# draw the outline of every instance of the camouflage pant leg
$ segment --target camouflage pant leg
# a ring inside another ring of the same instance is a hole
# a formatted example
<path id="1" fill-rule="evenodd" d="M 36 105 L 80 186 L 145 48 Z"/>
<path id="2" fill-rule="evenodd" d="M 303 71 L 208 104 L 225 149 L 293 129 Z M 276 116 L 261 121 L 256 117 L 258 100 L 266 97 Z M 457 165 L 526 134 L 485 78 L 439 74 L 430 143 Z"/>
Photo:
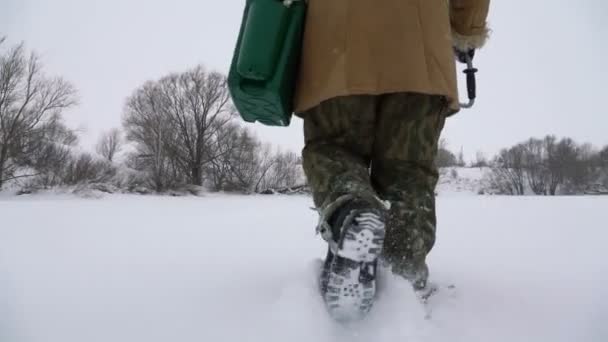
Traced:
<path id="1" fill-rule="evenodd" d="M 363 197 L 376 195 L 371 183 L 369 170 L 371 150 L 373 145 L 376 110 L 376 98 L 372 96 L 348 96 L 331 99 L 310 110 L 304 114 L 304 132 L 306 145 L 303 151 L 303 167 L 313 193 L 315 205 L 319 208 L 336 200 L 340 196 L 348 194 L 359 195 Z"/>
<path id="2" fill-rule="evenodd" d="M 428 269 L 426 265 L 426 257 L 434 245 L 436 228 L 435 201 L 435 188 L 438 178 L 438 173 L 435 163 L 439 138 L 445 119 L 443 112 L 445 105 L 443 97 L 407 93 L 387 95 L 380 101 L 375 143 L 372 158 L 372 177 L 375 187 L 382 198 L 391 202 L 391 208 L 387 225 L 387 234 L 384 247 L 384 258 L 392 267 L 394 272 L 411 280 L 415 287 L 425 287 L 428 275 Z"/>

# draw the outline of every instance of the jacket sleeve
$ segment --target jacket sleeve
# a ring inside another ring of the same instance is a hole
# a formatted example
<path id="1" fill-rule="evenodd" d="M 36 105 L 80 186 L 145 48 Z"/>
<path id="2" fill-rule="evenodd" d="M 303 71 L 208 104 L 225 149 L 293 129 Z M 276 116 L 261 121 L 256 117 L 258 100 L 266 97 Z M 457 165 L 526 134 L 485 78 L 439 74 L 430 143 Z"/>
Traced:
<path id="1" fill-rule="evenodd" d="M 484 45 L 489 35 L 489 31 L 486 21 L 489 10 L 490 0 L 449 0 L 450 6 L 450 17 L 452 32 L 453 43 L 454 47 L 461 51 L 467 51 L 473 49 L 478 49 Z"/>

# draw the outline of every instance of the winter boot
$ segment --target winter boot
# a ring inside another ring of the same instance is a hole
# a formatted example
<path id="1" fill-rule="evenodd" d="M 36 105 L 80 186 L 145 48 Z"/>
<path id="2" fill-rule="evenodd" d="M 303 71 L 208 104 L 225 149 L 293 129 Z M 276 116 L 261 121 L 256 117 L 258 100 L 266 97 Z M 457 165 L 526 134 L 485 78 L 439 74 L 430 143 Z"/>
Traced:
<path id="1" fill-rule="evenodd" d="M 336 201 L 337 207 L 330 215 L 328 221 L 321 220 L 319 231 L 329 245 L 328 252 L 321 275 L 320 283 L 321 293 L 331 316 L 338 321 L 349 321 L 361 319 L 369 312 L 374 303 L 376 292 L 376 270 L 378 259 L 381 253 L 385 235 L 385 210 L 379 205 L 372 205 L 367 201 L 353 198 L 343 197 Z"/>

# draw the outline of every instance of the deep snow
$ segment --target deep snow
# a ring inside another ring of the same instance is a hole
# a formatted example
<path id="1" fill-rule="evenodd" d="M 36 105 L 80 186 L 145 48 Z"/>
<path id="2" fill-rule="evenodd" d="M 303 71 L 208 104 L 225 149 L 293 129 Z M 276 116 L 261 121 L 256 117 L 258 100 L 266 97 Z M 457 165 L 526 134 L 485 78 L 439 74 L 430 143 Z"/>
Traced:
<path id="1" fill-rule="evenodd" d="M 433 281 L 444 287 L 454 283 L 455 290 L 443 290 L 425 307 L 420 304 L 406 282 L 387 273 L 383 274 L 381 294 L 371 315 L 361 323 L 345 326 L 330 321 L 316 290 L 317 259 L 324 255 L 324 245 L 314 233 L 315 213 L 308 209 L 312 204 L 308 197 L 215 195 L 179 198 L 114 195 L 98 199 L 81 199 L 66 195 L 0 196 L 0 342 L 53 342 L 258 341 L 271 342 L 372 341 L 377 342 L 470 341 L 608 341 L 608 251 L 608 197 L 520 197 L 440 196 L 438 200 L 439 225 L 437 246 L 429 258 Z M 424 319 L 430 309 L 431 319 Z"/>

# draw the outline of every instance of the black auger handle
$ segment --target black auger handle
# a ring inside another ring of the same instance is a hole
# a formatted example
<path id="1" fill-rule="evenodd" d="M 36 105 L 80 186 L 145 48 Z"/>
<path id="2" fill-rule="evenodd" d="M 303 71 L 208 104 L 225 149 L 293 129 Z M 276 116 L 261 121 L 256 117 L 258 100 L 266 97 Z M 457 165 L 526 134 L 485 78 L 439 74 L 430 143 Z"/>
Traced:
<path id="1" fill-rule="evenodd" d="M 467 64 L 467 68 L 462 72 L 466 74 L 467 91 L 469 103 L 461 103 L 460 106 L 462 108 L 472 108 L 475 102 L 476 96 L 476 74 L 479 70 L 473 66 L 472 58 L 467 54 L 466 57 Z"/>

